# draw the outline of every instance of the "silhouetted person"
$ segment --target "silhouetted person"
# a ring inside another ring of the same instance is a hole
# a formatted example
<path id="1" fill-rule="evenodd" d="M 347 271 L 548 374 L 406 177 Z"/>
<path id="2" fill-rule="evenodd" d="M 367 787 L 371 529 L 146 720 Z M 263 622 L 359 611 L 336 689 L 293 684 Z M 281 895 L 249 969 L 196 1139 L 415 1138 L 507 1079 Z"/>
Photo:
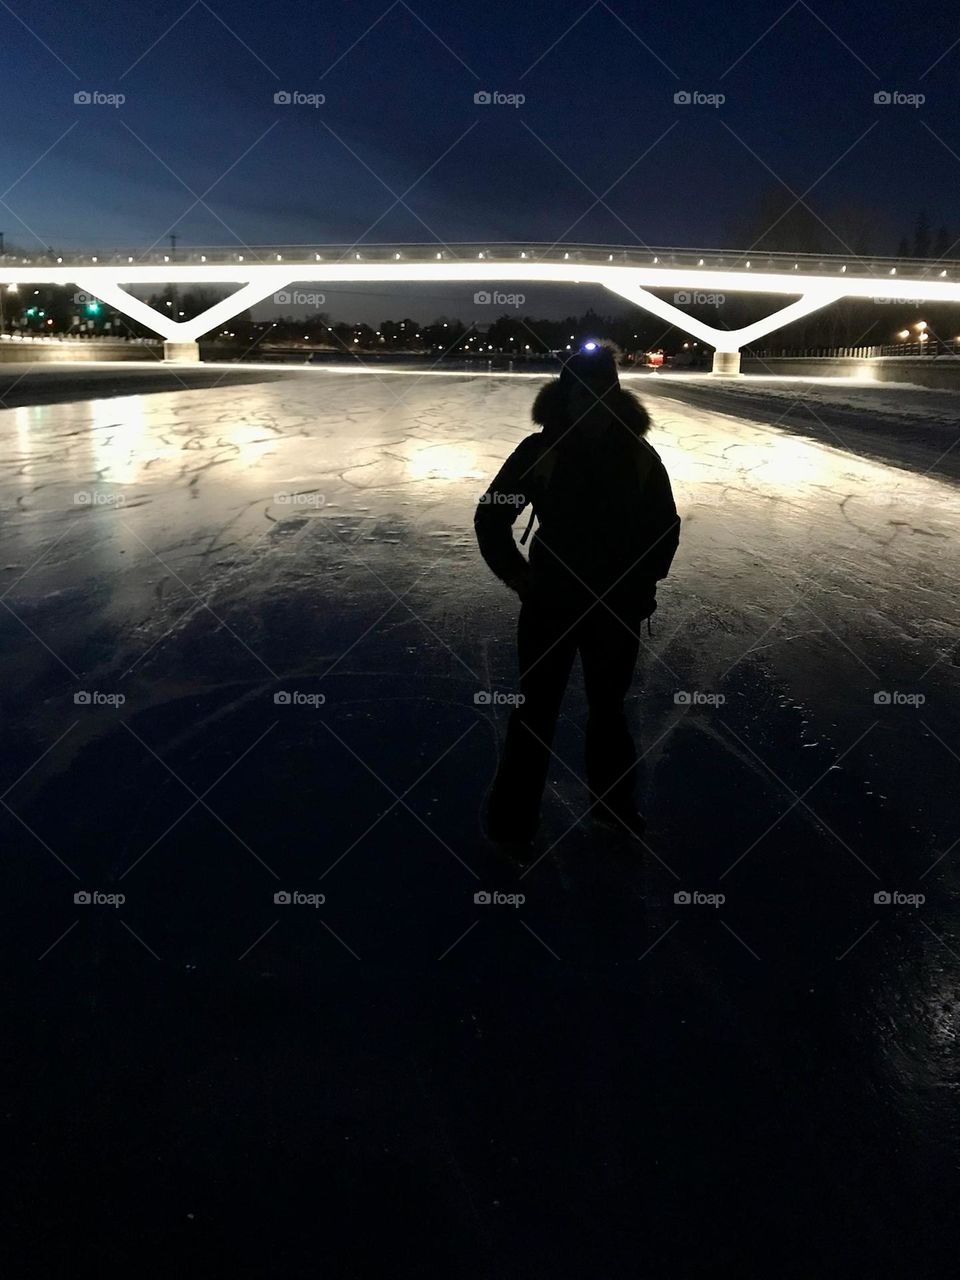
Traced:
<path id="1" fill-rule="evenodd" d="M 527 842 L 535 835 L 557 717 L 575 655 L 580 653 L 589 712 L 586 733 L 586 770 L 593 816 L 640 836 L 645 826 L 635 802 L 636 754 L 623 707 L 637 661 L 641 623 L 656 610 L 656 583 L 667 575 L 678 544 L 680 523 L 666 471 L 656 451 L 644 440 L 650 417 L 633 394 L 621 388 L 612 351 L 587 343 L 536 396 L 531 416 L 543 431 L 527 436 L 509 457 L 477 505 L 474 527 L 485 562 L 521 599 L 517 642 L 522 703 L 512 711 L 501 763 L 487 802 L 487 834 L 499 842 Z M 526 560 L 514 542 L 512 527 L 525 505 L 531 504 L 539 523 Z"/>

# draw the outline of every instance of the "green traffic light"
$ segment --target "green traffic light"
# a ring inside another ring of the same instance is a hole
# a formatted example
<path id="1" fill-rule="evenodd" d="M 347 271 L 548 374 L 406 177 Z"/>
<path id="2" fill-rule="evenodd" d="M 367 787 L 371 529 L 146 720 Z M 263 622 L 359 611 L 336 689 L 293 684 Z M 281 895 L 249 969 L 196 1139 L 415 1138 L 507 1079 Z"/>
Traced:
<path id="1" fill-rule="evenodd" d="M 91 302 L 86 305 L 86 313 L 90 315 L 95 315 L 99 313 L 100 309 L 100 304 L 97 302 Z"/>

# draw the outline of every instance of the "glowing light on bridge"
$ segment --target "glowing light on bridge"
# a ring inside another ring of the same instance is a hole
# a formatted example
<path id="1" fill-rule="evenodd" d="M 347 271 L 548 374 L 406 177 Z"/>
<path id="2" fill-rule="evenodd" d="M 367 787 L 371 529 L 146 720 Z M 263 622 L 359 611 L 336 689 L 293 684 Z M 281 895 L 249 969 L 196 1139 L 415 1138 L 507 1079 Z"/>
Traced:
<path id="1" fill-rule="evenodd" d="M 834 259 L 770 257 L 767 271 L 735 251 L 716 251 L 710 266 L 707 252 L 661 250 L 641 263 L 637 254 L 600 246 L 515 246 L 510 249 L 452 248 L 449 254 L 421 246 L 372 246 L 369 256 L 353 250 L 349 262 L 343 249 L 328 262 L 320 252 L 271 252 L 272 262 L 246 262 L 246 255 L 228 251 L 182 252 L 175 263 L 165 254 L 160 261 L 135 260 L 129 255 L 104 262 L 99 254 L 67 263 L 62 256 L 35 262 L 23 258 L 15 267 L 0 258 L 0 284 L 50 283 L 76 286 L 163 336 L 168 358 L 197 360 L 197 340 L 269 296 L 299 282 L 335 285 L 345 283 L 517 282 L 561 285 L 598 284 L 714 349 L 714 372 L 737 373 L 741 348 L 844 297 L 892 299 L 905 296 L 932 302 L 960 302 L 960 287 L 941 264 L 919 262 L 896 266 L 883 261 L 838 262 Z M 719 330 L 653 293 L 651 289 L 782 295 L 796 299 L 760 320 L 735 330 Z M 237 291 L 190 321 L 159 313 L 127 291 L 129 287 L 156 285 L 239 285 Z"/>

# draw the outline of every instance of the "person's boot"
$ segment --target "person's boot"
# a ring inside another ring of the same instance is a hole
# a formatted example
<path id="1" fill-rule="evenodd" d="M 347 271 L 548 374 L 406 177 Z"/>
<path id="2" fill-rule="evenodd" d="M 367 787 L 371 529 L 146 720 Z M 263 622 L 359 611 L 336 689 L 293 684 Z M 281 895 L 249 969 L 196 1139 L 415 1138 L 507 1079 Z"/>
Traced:
<path id="1" fill-rule="evenodd" d="M 515 808 L 488 800 L 485 813 L 484 833 L 491 842 L 505 846 L 524 847 L 531 845 L 536 833 L 539 822 L 528 815 L 521 815 Z"/>

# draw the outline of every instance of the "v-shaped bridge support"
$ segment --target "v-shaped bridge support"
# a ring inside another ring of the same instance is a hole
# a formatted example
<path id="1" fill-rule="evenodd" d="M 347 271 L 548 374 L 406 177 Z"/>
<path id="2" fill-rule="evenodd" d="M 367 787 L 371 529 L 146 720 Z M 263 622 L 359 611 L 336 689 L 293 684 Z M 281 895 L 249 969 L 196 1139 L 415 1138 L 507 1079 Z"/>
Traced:
<path id="1" fill-rule="evenodd" d="M 810 314 L 844 296 L 844 290 L 819 281 L 794 302 L 749 325 L 733 330 L 716 329 L 631 281 L 628 277 L 612 273 L 604 282 L 606 288 L 714 348 L 713 373 L 730 376 L 739 374 L 741 348 L 751 342 Z M 703 285 L 690 289 L 691 294 L 703 292 Z"/>
<path id="2" fill-rule="evenodd" d="M 73 278 L 83 291 L 115 308 L 118 312 L 141 323 L 165 339 L 165 358 L 183 362 L 195 362 L 199 360 L 198 338 L 285 287 L 289 281 L 289 270 L 275 272 L 258 272 L 256 279 L 245 283 L 238 290 L 188 321 L 179 321 L 165 315 L 131 294 L 116 281 L 105 281 L 102 273 L 95 271 L 74 273 Z"/>
<path id="3" fill-rule="evenodd" d="M 593 281 L 714 348 L 714 373 L 738 374 L 741 348 L 754 340 L 818 310 L 850 292 L 849 287 L 824 278 L 795 280 L 800 298 L 760 320 L 735 330 L 717 329 L 651 292 L 639 282 L 636 268 L 601 268 L 594 271 L 543 269 L 541 264 L 528 264 L 512 270 L 499 264 L 479 262 L 471 264 L 429 263 L 383 268 L 375 264 L 332 264 L 317 269 L 312 263 L 306 272 L 291 263 L 277 268 L 260 263 L 230 268 L 226 275 L 213 277 L 218 285 L 240 283 L 240 289 L 197 316 L 184 322 L 156 310 L 122 288 L 123 269 L 80 269 L 70 276 L 83 289 L 165 338 L 165 358 L 192 362 L 199 359 L 198 338 L 265 298 L 288 287 L 291 279 L 330 280 L 386 280 L 395 274 L 398 280 L 421 281 L 435 278 L 492 281 L 498 278 L 541 279 L 556 283 Z M 680 289 L 689 290 L 691 303 L 700 291 L 714 287 L 722 293 L 729 273 L 695 272 L 680 272 Z M 780 293 L 787 281 L 768 276 L 757 280 L 757 292 Z M 739 278 L 728 286 L 743 293 L 747 291 Z M 639 276 L 649 286 L 652 275 L 648 269 Z M 185 284 L 191 277 L 179 271 L 175 278 Z M 136 278 L 145 278 L 141 267 Z"/>

